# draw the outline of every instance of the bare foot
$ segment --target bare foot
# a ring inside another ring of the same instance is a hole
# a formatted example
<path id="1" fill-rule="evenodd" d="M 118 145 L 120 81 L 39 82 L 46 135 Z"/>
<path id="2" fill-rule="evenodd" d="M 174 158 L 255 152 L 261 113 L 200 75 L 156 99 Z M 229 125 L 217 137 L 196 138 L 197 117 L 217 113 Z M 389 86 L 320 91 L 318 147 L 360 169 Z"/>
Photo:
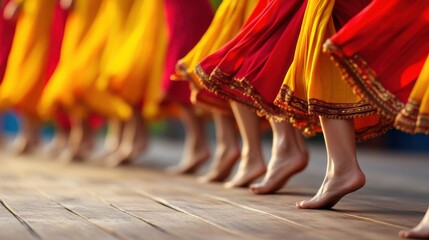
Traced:
<path id="1" fill-rule="evenodd" d="M 57 131 L 51 141 L 46 148 L 46 153 L 52 156 L 56 156 L 60 155 L 62 150 L 66 147 L 68 135 L 65 131 L 61 130 L 57 130 Z"/>
<path id="2" fill-rule="evenodd" d="M 124 123 L 123 121 L 113 120 L 112 119 L 108 121 L 107 130 L 102 149 L 99 153 L 95 154 L 91 157 L 91 161 L 96 162 L 104 162 L 104 160 L 116 152 L 120 147 L 121 143 L 123 139 L 124 129 Z"/>
<path id="3" fill-rule="evenodd" d="M 58 158 L 60 162 L 65 163 L 70 163 L 80 161 L 84 158 L 79 154 L 78 155 L 78 150 L 74 149 L 70 147 L 66 147 L 59 155 Z"/>
<path id="4" fill-rule="evenodd" d="M 403 238 L 423 239 L 429 239 L 429 208 L 425 216 L 422 220 L 417 226 L 412 229 L 408 230 L 403 230 L 399 232 L 399 236 Z"/>
<path id="5" fill-rule="evenodd" d="M 270 160 L 267 173 L 264 179 L 261 183 L 252 184 L 250 187 L 250 191 L 256 194 L 266 194 L 273 193 L 277 191 L 283 187 L 289 179 L 289 178 L 305 169 L 308 163 L 308 153 L 303 153 L 288 159 L 274 159 Z"/>
<path id="6" fill-rule="evenodd" d="M 21 135 L 17 136 L 13 143 L 12 142 L 11 150 L 13 154 L 19 155 L 29 153 L 33 151 L 37 146 L 38 145 L 38 141 L 37 138 L 28 136 L 24 136 L 22 133 Z"/>
<path id="7" fill-rule="evenodd" d="M 399 236 L 403 238 L 422 239 L 429 239 L 429 225 L 423 226 L 422 226 L 419 225 L 414 228 L 409 230 L 402 230 L 399 232 Z"/>
<path id="8" fill-rule="evenodd" d="M 76 145 L 69 143 L 64 150 L 60 153 L 59 158 L 60 162 L 67 163 L 83 161 L 89 157 L 92 150 L 94 146 L 94 144 L 91 139 L 87 139 Z"/>
<path id="9" fill-rule="evenodd" d="M 97 163 L 103 162 L 108 158 L 114 154 L 118 151 L 119 151 L 120 145 L 120 141 L 114 142 L 110 140 L 112 139 L 106 139 L 101 151 L 91 156 L 90 161 L 95 162 L 93 163 L 99 162 Z M 109 138 L 111 137 L 107 137 L 105 138 Z"/>
<path id="10" fill-rule="evenodd" d="M 193 174 L 205 163 L 209 160 L 210 156 L 208 149 L 200 149 L 192 153 L 190 153 L 188 157 L 185 157 L 186 160 L 180 162 L 178 165 L 167 168 L 167 172 L 173 174 Z"/>
<path id="11" fill-rule="evenodd" d="M 143 152 L 144 152 L 147 147 L 147 141 L 143 141 L 143 142 L 134 143 L 133 146 L 127 146 L 121 145 L 121 147 L 106 158 L 103 162 L 106 167 L 116 167 L 123 164 L 127 164 L 131 163 Z"/>
<path id="12" fill-rule="evenodd" d="M 365 183 L 365 176 L 358 166 L 353 169 L 339 173 L 335 175 L 328 173 L 323 182 L 317 194 L 310 200 L 302 201 L 296 204 L 297 207 L 301 209 L 329 209 L 333 207 L 342 197 L 363 187 Z"/>
<path id="13" fill-rule="evenodd" d="M 78 127 L 76 129 L 72 129 L 71 133 L 70 133 L 67 145 L 64 150 L 60 153 L 59 159 L 61 162 L 68 163 L 76 161 L 81 161 L 88 158 L 94 147 L 93 134 L 92 136 L 91 130 L 85 130 Z"/>
<path id="14" fill-rule="evenodd" d="M 146 128 L 144 121 L 141 118 L 138 113 L 138 111 L 134 111 L 133 118 L 128 121 L 126 121 L 123 128 L 119 146 L 117 150 L 111 154 L 103 161 L 105 166 L 110 167 L 114 167 L 118 166 L 122 164 L 130 163 L 136 159 L 146 149 L 148 144 Z"/>
<path id="15" fill-rule="evenodd" d="M 219 182 L 223 181 L 228 178 L 234 166 L 240 157 L 240 151 L 238 147 L 225 146 L 223 147 L 218 147 L 215 159 L 212 164 L 208 173 L 198 179 L 201 183 L 214 182 Z"/>
<path id="16" fill-rule="evenodd" d="M 254 158 L 252 161 L 250 158 L 244 159 L 241 160 L 238 171 L 232 179 L 224 184 L 224 187 L 227 188 L 246 187 L 254 181 L 266 173 L 266 168 L 264 160 L 263 160 L 261 156 L 260 158 Z"/>
<path id="17" fill-rule="evenodd" d="M 12 144 L 11 149 L 12 153 L 18 155 L 22 154 L 28 151 L 29 149 L 28 140 L 26 137 L 22 136 L 17 136 L 14 140 Z"/>
<path id="18" fill-rule="evenodd" d="M 196 172 L 203 164 L 209 160 L 210 154 L 210 150 L 205 133 L 204 126 L 204 120 L 198 116 L 194 107 L 187 106 L 181 105 L 181 118 L 182 122 L 186 130 L 184 149 L 182 157 L 179 163 L 175 166 L 167 168 L 167 172 L 174 174 L 192 174 Z"/>

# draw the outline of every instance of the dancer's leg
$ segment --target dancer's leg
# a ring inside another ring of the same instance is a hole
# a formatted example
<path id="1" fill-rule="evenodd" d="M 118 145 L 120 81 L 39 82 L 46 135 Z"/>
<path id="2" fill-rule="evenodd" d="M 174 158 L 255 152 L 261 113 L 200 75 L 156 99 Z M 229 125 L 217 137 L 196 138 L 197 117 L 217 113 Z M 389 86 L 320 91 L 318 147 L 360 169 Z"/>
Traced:
<path id="1" fill-rule="evenodd" d="M 62 150 L 67 146 L 67 142 L 70 134 L 70 129 L 63 128 L 60 124 L 56 124 L 54 135 L 48 146 L 47 153 L 53 156 L 56 156 L 61 153 Z"/>
<path id="2" fill-rule="evenodd" d="M 259 183 L 251 185 L 250 190 L 256 194 L 265 194 L 272 193 L 280 189 L 288 181 L 290 177 L 303 170 L 304 170 L 308 163 L 308 155 L 303 138 L 302 134 L 287 122 L 281 122 L 269 121 L 273 131 L 273 141 L 271 157 L 268 167 L 268 170 L 263 181 Z"/>
<path id="3" fill-rule="evenodd" d="M 302 208 L 318 209 L 323 208 L 331 208 L 344 196 L 359 189 L 365 185 L 365 177 L 359 166 L 356 155 L 355 133 L 354 129 L 353 120 L 345 120 L 331 119 L 320 117 L 324 134 L 327 152 L 328 152 L 328 163 L 325 178 L 317 194 L 310 200 L 304 201 L 297 203 L 297 207 Z"/>
<path id="4" fill-rule="evenodd" d="M 147 134 L 146 127 L 138 109 L 134 109 L 132 118 L 126 121 L 125 122 L 122 133 L 121 141 L 117 150 L 112 153 L 107 157 L 105 161 L 105 165 L 110 167 L 114 167 L 126 162 L 130 162 L 134 160 L 144 151 L 147 146 Z"/>
<path id="5" fill-rule="evenodd" d="M 60 159 L 65 162 L 71 162 L 77 160 L 82 160 L 88 156 L 90 152 L 93 148 L 94 142 L 94 135 L 93 131 L 86 120 L 81 117 L 71 116 L 71 128 L 69 137 L 66 149 L 61 153 Z"/>
<path id="6" fill-rule="evenodd" d="M 38 133 L 40 125 L 40 120 L 36 117 L 26 114 L 21 114 L 21 126 L 18 134 L 16 137 L 12 146 L 12 151 L 16 154 L 21 154 L 26 153 L 34 149 L 38 143 L 39 138 Z"/>
<path id="7" fill-rule="evenodd" d="M 211 182 L 222 181 L 228 178 L 235 164 L 240 156 L 240 149 L 236 127 L 235 120 L 233 116 L 213 112 L 214 123 L 216 135 L 216 150 L 213 162 L 207 174 L 200 178 L 200 181 L 205 182 Z"/>
<path id="8" fill-rule="evenodd" d="M 181 116 L 182 122 L 185 128 L 186 133 L 184 149 L 183 155 L 181 160 L 177 166 L 174 166 L 168 169 L 168 171 L 173 173 L 188 174 L 194 173 L 200 166 L 208 160 L 210 155 L 209 144 L 208 144 L 204 129 L 204 124 L 201 118 L 197 116 L 195 112 L 194 107 L 190 106 L 181 106 Z"/>
<path id="9" fill-rule="evenodd" d="M 231 101 L 231 106 L 238 125 L 243 144 L 241 154 L 241 159 L 238 170 L 234 177 L 228 182 L 224 186 L 228 188 L 237 187 L 244 187 L 249 185 L 253 181 L 266 173 L 266 168 L 263 156 L 260 139 L 260 123 L 259 118 L 256 113 L 249 109 L 245 106 L 236 102 Z"/>
<path id="10" fill-rule="evenodd" d="M 123 139 L 122 138 L 124 130 L 125 122 L 121 120 L 117 119 L 109 119 L 107 122 L 107 129 L 103 144 L 102 149 L 100 153 L 93 156 L 92 159 L 95 161 L 103 161 L 107 158 L 113 154 L 118 150 L 121 143 Z"/>

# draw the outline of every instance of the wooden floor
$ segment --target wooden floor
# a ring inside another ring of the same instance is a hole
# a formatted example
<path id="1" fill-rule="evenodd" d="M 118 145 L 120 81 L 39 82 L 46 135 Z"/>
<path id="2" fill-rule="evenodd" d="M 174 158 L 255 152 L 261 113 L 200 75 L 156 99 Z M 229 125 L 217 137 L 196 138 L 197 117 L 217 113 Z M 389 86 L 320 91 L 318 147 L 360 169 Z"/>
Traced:
<path id="1" fill-rule="evenodd" d="M 311 146 L 311 164 L 307 170 L 293 179 L 278 195 L 254 196 L 244 189 L 228 190 L 217 184 L 196 184 L 194 177 L 181 177 L 169 176 L 153 168 L 165 166 L 178 160 L 181 152 L 181 144 L 157 141 L 137 165 L 112 169 L 106 169 L 95 165 L 81 164 L 65 165 L 42 156 L 24 157 L 13 157 L 0 153 L 0 239 L 54 239 L 104 239 L 301 239 L 397 239 L 397 232 L 401 229 L 410 227 L 418 223 L 429 203 L 429 156 L 380 152 L 360 151 L 359 157 L 369 182 L 365 188 L 347 197 L 333 210 L 297 210 L 294 202 L 308 198 L 315 193 L 322 179 L 324 171 L 325 154 L 322 146 Z M 268 145 L 265 150 L 269 153 Z"/>

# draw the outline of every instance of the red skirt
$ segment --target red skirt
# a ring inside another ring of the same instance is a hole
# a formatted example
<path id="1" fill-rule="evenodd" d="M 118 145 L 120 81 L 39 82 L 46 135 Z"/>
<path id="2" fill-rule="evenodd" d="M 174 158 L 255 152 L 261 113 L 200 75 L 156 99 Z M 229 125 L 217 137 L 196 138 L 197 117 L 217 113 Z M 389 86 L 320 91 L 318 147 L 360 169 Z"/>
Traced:
<path id="1" fill-rule="evenodd" d="M 273 103 L 282 84 L 285 75 L 293 59 L 296 43 L 298 38 L 307 1 L 299 0 L 269 0 L 259 4 L 251 17 L 238 35 L 220 50 L 204 59 L 197 67 L 197 71 L 205 86 L 211 91 L 222 97 L 237 101 L 250 107 L 265 117 L 280 120 L 285 117 L 281 108 L 276 107 Z"/>
<path id="2" fill-rule="evenodd" d="M 0 14 L 1 12 L 0 19 L 0 84 L 3 79 L 9 55 L 13 41 L 15 30 L 16 25 L 16 21 L 14 20 L 10 20 L 4 19 L 3 14 L 5 6 L 7 5 L 10 0 L 4 0 L 2 6 L 0 6 Z"/>
<path id="3" fill-rule="evenodd" d="M 207 0 L 165 0 L 165 8 L 168 28 L 169 40 L 163 79 L 162 86 L 165 92 L 164 103 L 168 103 L 172 102 L 187 105 L 191 105 L 189 83 L 185 81 L 171 81 L 170 77 L 175 71 L 176 62 L 183 57 L 196 45 L 207 29 L 210 24 L 213 17 L 213 11 L 210 2 Z"/>
<path id="4" fill-rule="evenodd" d="M 57 66 L 60 58 L 62 43 L 64 35 L 65 25 L 69 11 L 67 9 L 63 9 L 60 4 L 60 1 L 57 1 L 54 12 L 52 24 L 51 29 L 50 47 L 48 55 L 45 76 L 45 86 L 49 81 Z M 55 121 L 61 128 L 66 129 L 70 129 L 71 125 L 71 121 L 66 112 L 61 110 L 57 110 L 55 114 Z"/>
<path id="5" fill-rule="evenodd" d="M 429 2 L 425 0 L 416 0 L 412 1 L 402 0 L 392 0 L 388 1 L 374 0 L 371 4 L 349 22 L 325 44 L 325 50 L 331 55 L 331 59 L 337 63 L 343 74 L 344 79 L 352 85 L 355 93 L 375 106 L 384 117 L 389 125 L 403 107 L 422 68 L 429 51 Z"/>
<path id="6" fill-rule="evenodd" d="M 45 83 L 47 83 L 55 70 L 60 58 L 62 43 L 64 35 L 65 27 L 66 22 L 69 10 L 63 9 L 60 4 L 60 1 L 58 1 L 55 7 L 51 29 L 50 49 L 49 50 L 46 71 L 46 79 Z"/>

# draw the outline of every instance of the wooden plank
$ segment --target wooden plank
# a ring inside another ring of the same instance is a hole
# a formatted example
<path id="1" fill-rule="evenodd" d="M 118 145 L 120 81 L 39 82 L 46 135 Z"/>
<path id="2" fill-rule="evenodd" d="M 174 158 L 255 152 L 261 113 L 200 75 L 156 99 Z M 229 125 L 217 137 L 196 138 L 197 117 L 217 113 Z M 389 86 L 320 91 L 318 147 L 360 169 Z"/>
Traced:
<path id="1" fill-rule="evenodd" d="M 341 213 L 355 218 L 362 219 L 399 229 L 411 227 L 418 223 L 427 208 L 427 202 L 415 201 L 411 205 L 402 198 L 382 197 L 380 195 L 370 194 L 360 191 L 344 198 L 336 207 L 334 211 L 337 213 Z M 298 186 L 289 186 L 281 191 L 277 194 L 265 196 L 255 196 L 248 193 L 246 189 L 242 191 L 238 190 L 233 191 L 222 189 L 219 185 L 213 184 L 203 185 L 195 184 L 194 179 L 186 177 L 180 177 L 172 181 L 168 181 L 186 188 L 197 188 L 192 191 L 217 193 L 222 196 L 232 196 L 240 199 L 241 195 L 246 197 L 248 201 L 253 202 L 266 198 L 273 200 L 273 204 L 269 204 L 271 208 L 280 205 L 289 204 L 294 210 L 295 202 L 310 198 L 317 189 L 308 188 L 305 181 Z M 145 175 L 152 178 L 156 178 L 156 173 L 146 173 Z M 310 174 L 308 181 L 312 181 L 315 177 Z"/>
<path id="2" fill-rule="evenodd" d="M 287 236 L 292 239 L 328 239 L 315 234 L 309 233 L 310 228 L 304 224 L 286 219 L 280 219 L 275 216 L 242 208 L 238 208 L 232 204 L 205 196 L 201 194 L 189 191 L 185 191 L 166 185 L 155 184 L 147 185 L 141 183 L 133 184 L 129 181 L 127 185 L 132 187 L 134 191 L 144 196 L 152 199 L 177 210 L 199 218 L 219 227 L 235 233 L 246 238 L 257 238 L 266 239 L 277 238 L 280 236 Z"/>
<path id="3" fill-rule="evenodd" d="M 93 188 L 91 192 L 100 200 L 110 203 L 120 211 L 161 226 L 162 219 L 183 219 L 176 214 L 188 215 L 188 219 L 194 219 L 187 224 L 185 219 L 181 229 L 172 221 L 164 224 L 165 228 L 178 232 L 177 236 L 187 236 L 182 239 L 195 239 L 198 234 L 192 234 L 199 229 L 190 228 L 193 221 L 204 222 L 218 231 L 223 228 L 227 232 L 235 233 L 240 237 L 253 237 L 266 238 L 283 236 L 286 234 L 274 228 L 274 234 L 270 235 L 259 233 L 271 230 L 262 223 L 268 218 L 280 221 L 289 234 L 287 239 L 318 238 L 377 239 L 390 239 L 396 237 L 398 229 L 412 226 L 419 221 L 427 207 L 427 203 L 418 198 L 413 204 L 407 204 L 409 199 L 414 199 L 416 189 L 410 188 L 406 191 L 399 189 L 397 194 L 382 195 L 386 183 L 380 184 L 373 180 L 367 188 L 343 199 L 334 211 L 299 210 L 294 207 L 294 202 L 310 198 L 316 192 L 322 173 L 315 164 L 309 172 L 305 172 L 278 194 L 266 196 L 255 196 L 244 190 L 227 190 L 216 184 L 200 185 L 195 183 L 195 178 L 166 176 L 165 174 L 135 167 L 116 169 L 104 169 L 90 166 L 78 165 L 68 166 L 44 162 L 25 162 L 20 160 L 16 162 L 8 162 L 5 168 L 0 169 L 1 176 L 7 176 L 6 182 L 12 186 L 16 180 L 13 174 L 7 173 L 11 167 L 30 175 L 26 177 L 27 182 L 39 177 L 54 180 L 60 177 L 68 181 Z M 254 229 L 250 228 L 250 234 L 241 234 L 252 224 Z M 384 179 L 383 174 L 389 174 L 381 172 L 375 179 Z M 244 221 L 251 218 L 247 225 L 242 223 L 243 219 L 239 217 L 244 217 Z M 189 235 L 184 235 L 180 232 L 190 231 Z M 295 223 L 308 226 L 295 227 Z M 414 176 L 408 176 L 405 180 L 409 181 Z M 416 192 L 423 196 L 420 188 Z M 141 208 L 142 204 L 147 204 L 147 208 Z M 297 231 L 304 235 L 294 235 Z M 426 166 L 424 163 L 417 166 Z"/>
<path id="4" fill-rule="evenodd" d="M 110 234 L 98 228 L 91 223 L 85 220 L 54 202 L 44 197 L 38 191 L 23 186 L 18 188 L 17 186 L 10 188 L 4 185 L 0 185 L 0 198 L 8 204 L 9 208 L 31 228 L 35 236 L 37 236 L 41 239 L 51 240 L 64 239 L 76 240 L 81 239 L 103 239 L 110 240 L 116 238 Z M 11 239 L 17 239 L 14 235 Z"/>
<path id="5" fill-rule="evenodd" d="M 330 238 L 367 239 L 372 239 L 381 236 L 394 236 L 398 230 L 404 227 L 386 222 L 363 217 L 359 217 L 335 211 L 315 210 L 301 210 L 296 208 L 294 204 L 297 199 L 302 199 L 302 196 L 285 197 L 284 195 L 275 195 L 255 196 L 244 190 L 227 191 L 218 186 L 212 185 L 197 185 L 188 182 L 184 183 L 176 180 L 176 182 L 165 180 L 164 185 L 170 184 L 170 188 L 183 190 L 187 192 L 199 192 L 210 198 L 224 202 L 240 208 L 262 213 L 276 218 L 303 224 L 309 227 L 313 231 Z M 358 236 L 354 235 L 359 229 L 360 231 Z M 157 188 L 166 188 L 158 184 Z M 183 194 L 188 196 L 188 193 Z"/>
<path id="6" fill-rule="evenodd" d="M 90 222 L 119 239 L 171 239 L 174 235 L 169 230 L 140 218 L 122 211 L 116 207 L 92 194 L 85 190 L 77 184 L 71 183 L 58 185 L 38 179 L 36 183 L 35 183 L 42 193 L 46 195 L 50 199 L 72 212 Z M 55 183 L 59 183 L 68 182 L 59 179 Z"/>
<path id="7" fill-rule="evenodd" d="M 27 223 L 13 212 L 5 201 L 0 200 L 0 239 L 6 240 L 9 239 L 18 239 L 22 240 L 41 239 L 38 235 L 32 231 L 31 227 L 27 225 Z"/>
<path id="8" fill-rule="evenodd" d="M 85 185 L 85 188 L 93 194 L 107 202 L 111 205 L 133 216 L 135 216 L 165 229 L 176 238 L 181 239 L 207 239 L 209 235 L 211 239 L 241 239 L 243 238 L 218 227 L 210 224 L 186 213 L 168 207 L 128 189 L 127 186 L 110 184 L 107 186 L 103 186 L 97 187 Z"/>
<path id="9" fill-rule="evenodd" d="M 122 178 L 120 179 L 132 178 L 133 172 L 145 178 L 143 184 L 152 184 L 157 182 L 161 173 L 157 172 L 153 172 L 145 170 L 143 171 L 136 171 L 136 169 L 123 169 L 123 170 L 121 175 L 121 171 L 114 171 L 118 176 L 114 178 Z M 367 220 L 372 222 L 377 222 L 380 224 L 390 226 L 396 229 L 393 230 L 391 228 L 388 232 L 392 232 L 398 230 L 403 225 L 398 225 L 393 222 L 389 221 L 385 221 L 385 219 L 375 218 L 379 215 L 373 216 L 364 216 L 354 213 L 345 213 L 345 215 L 359 219 L 356 221 Z M 283 204 L 288 203 L 292 208 L 285 211 L 296 211 L 294 205 L 295 201 L 298 201 L 309 197 L 310 196 L 305 196 L 293 194 L 285 194 L 287 195 L 282 195 L 278 201 L 278 204 Z M 189 187 L 195 185 L 195 182 L 193 178 L 173 178 L 166 176 L 162 176 L 170 183 L 184 182 L 183 184 Z M 254 202 L 262 196 L 254 196 L 244 191 L 249 199 L 248 200 Z M 237 190 L 225 190 L 217 187 L 214 191 L 218 192 L 220 191 L 233 194 Z M 201 185 L 197 191 L 202 192 L 214 185 Z M 274 204 L 265 204 L 272 210 L 277 208 L 275 201 Z M 304 189 L 300 188 L 294 192 L 305 192 L 312 193 L 308 189 Z M 270 202 L 273 198 L 273 196 L 280 196 L 278 195 L 270 195 L 269 198 Z M 313 211 L 310 211 L 309 218 L 314 219 L 312 217 Z M 399 219 L 395 221 L 398 222 L 397 223 L 404 220 Z M 323 225 L 316 223 L 317 226 L 322 227 Z M 340 234 L 345 231 L 339 231 L 336 229 L 339 233 Z M 238 203 L 244 206 L 246 205 L 240 202 Z M 325 218 L 328 222 L 331 218 Z M 259 207 L 264 204 L 258 204 L 258 208 Z M 418 219 L 414 215 L 414 219 Z M 260 211 L 260 208 L 255 209 Z M 276 215 L 276 217 L 282 217 L 277 215 Z M 282 212 L 277 210 L 276 212 Z M 329 228 L 323 228 L 324 230 Z M 337 226 L 332 226 L 334 228 Z M 370 226 L 374 226 L 373 224 Z"/>

